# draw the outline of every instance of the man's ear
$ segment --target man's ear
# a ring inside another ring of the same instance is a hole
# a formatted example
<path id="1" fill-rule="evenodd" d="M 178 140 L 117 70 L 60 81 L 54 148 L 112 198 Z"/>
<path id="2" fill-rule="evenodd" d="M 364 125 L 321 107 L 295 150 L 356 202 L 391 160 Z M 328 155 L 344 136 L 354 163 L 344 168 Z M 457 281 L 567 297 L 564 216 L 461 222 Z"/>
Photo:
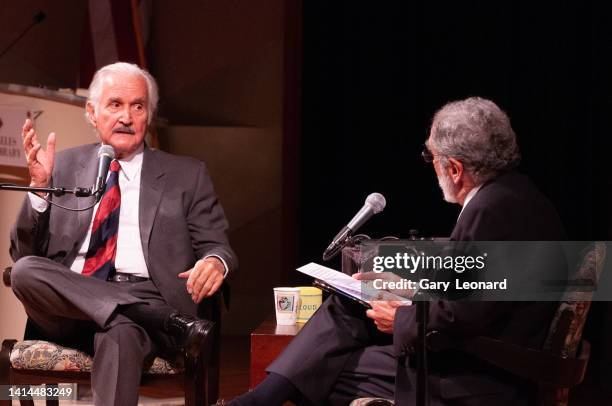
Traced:
<path id="1" fill-rule="evenodd" d="M 97 121 L 95 115 L 95 111 L 94 107 L 92 103 L 88 101 L 86 104 L 86 108 L 87 116 L 91 124 L 94 128 L 97 128 Z"/>
<path id="2" fill-rule="evenodd" d="M 464 172 L 464 167 L 461 161 L 451 157 L 449 157 L 448 160 L 449 163 L 447 167 L 448 173 L 450 177 L 454 184 L 458 184 L 462 177 Z"/>

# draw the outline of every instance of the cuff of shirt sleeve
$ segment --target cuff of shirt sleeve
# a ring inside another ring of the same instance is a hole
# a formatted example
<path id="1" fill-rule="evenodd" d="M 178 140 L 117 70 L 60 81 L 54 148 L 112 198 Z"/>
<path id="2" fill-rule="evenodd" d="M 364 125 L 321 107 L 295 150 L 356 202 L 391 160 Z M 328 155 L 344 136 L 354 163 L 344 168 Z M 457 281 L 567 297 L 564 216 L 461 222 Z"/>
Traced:
<path id="1" fill-rule="evenodd" d="M 48 207 L 49 203 L 45 200 L 36 194 L 29 192 L 28 195 L 32 208 L 36 211 L 42 213 L 46 211 Z M 47 198 L 48 194 L 44 196 Z"/>
<path id="2" fill-rule="evenodd" d="M 227 275 L 229 271 L 229 270 L 228 266 L 225 260 L 221 257 L 217 255 L 211 254 L 213 255 L 208 255 L 203 258 L 204 259 L 211 257 L 213 257 L 219 259 L 222 263 L 225 269 L 223 277 L 225 278 Z"/>

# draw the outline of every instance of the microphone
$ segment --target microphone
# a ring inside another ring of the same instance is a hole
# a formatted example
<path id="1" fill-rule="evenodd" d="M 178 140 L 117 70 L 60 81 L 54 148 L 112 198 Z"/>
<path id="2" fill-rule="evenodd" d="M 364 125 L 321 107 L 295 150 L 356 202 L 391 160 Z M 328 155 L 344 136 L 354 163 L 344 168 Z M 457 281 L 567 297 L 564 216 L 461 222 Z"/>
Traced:
<path id="1" fill-rule="evenodd" d="M 96 202 L 99 201 L 104 191 L 107 176 L 111 162 L 115 157 L 115 152 L 112 146 L 108 145 L 102 145 L 98 152 L 99 163 L 98 161 L 98 169 L 96 181 L 92 189 L 92 195 L 96 195 Z"/>
<path id="2" fill-rule="evenodd" d="M 383 195 L 379 193 L 372 193 L 366 198 L 364 206 L 359 211 L 351 220 L 334 238 L 323 254 L 323 260 L 326 261 L 334 257 L 346 244 L 349 237 L 371 217 L 385 209 L 386 201 Z"/>

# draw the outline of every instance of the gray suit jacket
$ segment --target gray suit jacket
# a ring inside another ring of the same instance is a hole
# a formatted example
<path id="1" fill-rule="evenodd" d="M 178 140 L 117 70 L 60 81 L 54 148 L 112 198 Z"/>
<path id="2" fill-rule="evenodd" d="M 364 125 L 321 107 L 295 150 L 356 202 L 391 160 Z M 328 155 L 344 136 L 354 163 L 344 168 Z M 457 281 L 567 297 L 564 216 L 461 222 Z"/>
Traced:
<path id="1" fill-rule="evenodd" d="M 177 274 L 191 268 L 196 261 L 206 255 L 217 255 L 225 260 L 231 273 L 237 266 L 237 258 L 229 245 L 226 233 L 228 226 L 223 210 L 214 191 L 212 183 L 204 164 L 192 158 L 180 157 L 145 147 L 141 177 L 139 211 L 140 233 L 146 263 L 151 278 L 167 303 L 181 312 L 193 315 L 197 314 L 197 306 L 186 292 L 184 279 L 177 278 Z M 26 197 L 12 231 L 10 252 L 14 261 L 28 255 L 45 256 L 70 268 L 86 235 L 93 211 L 72 212 L 51 205 L 45 213 L 36 212 Z M 68 187 L 93 185 L 97 172 L 97 152 L 100 144 L 90 144 L 66 150 L 57 154 L 53 174 L 52 185 Z M 72 194 L 59 197 L 53 197 L 53 201 L 68 207 L 83 208 L 93 203 L 92 198 L 75 198 Z"/>

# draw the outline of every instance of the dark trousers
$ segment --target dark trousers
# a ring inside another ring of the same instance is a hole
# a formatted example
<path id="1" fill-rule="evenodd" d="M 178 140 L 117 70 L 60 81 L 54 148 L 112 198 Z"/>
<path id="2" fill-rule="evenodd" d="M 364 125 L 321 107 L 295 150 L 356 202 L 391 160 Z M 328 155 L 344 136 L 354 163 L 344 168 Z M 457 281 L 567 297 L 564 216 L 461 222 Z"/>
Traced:
<path id="1" fill-rule="evenodd" d="M 302 403 L 309 405 L 348 405 L 353 399 L 361 397 L 379 397 L 396 400 L 396 404 L 402 406 L 416 405 L 416 372 L 407 362 L 400 373 L 405 374 L 401 387 L 396 388 L 395 384 L 398 367 L 391 335 L 379 332 L 372 321 L 365 316 L 366 308 L 349 300 L 334 295 L 327 299 L 280 356 L 266 370 L 284 376 L 300 391 L 304 398 Z M 444 362 L 445 354 L 438 354 L 444 370 L 453 371 L 447 373 L 435 368 L 430 368 L 429 383 L 430 389 L 429 406 L 522 405 L 526 403 L 526 394 L 520 392 L 525 388 L 507 381 L 488 370 L 481 370 L 469 364 L 455 364 L 451 358 Z"/>
<path id="2" fill-rule="evenodd" d="M 396 363 L 393 353 L 392 336 L 378 332 L 372 321 L 365 316 L 366 309 L 360 305 L 337 296 L 332 296 L 326 300 L 280 356 L 268 367 L 267 371 L 276 373 L 287 378 L 295 385 L 305 398 L 305 403 L 316 405 L 345 405 L 357 397 L 383 397 L 393 399 Z"/>
<path id="3" fill-rule="evenodd" d="M 95 405 L 137 405 L 138 391 L 143 365 L 154 358 L 157 352 L 172 346 L 172 340 L 161 332 L 148 331 L 117 311 L 118 306 L 139 303 L 147 303 L 151 306 L 158 306 L 163 309 L 168 307 L 151 280 L 137 283 L 113 283 L 78 274 L 64 266 L 46 258 L 30 256 L 19 259 L 14 265 L 11 274 L 11 282 L 14 293 L 23 304 L 29 319 L 34 323 L 36 328 L 46 339 L 65 345 L 81 349 L 93 354 L 92 377 L 92 387 Z"/>

